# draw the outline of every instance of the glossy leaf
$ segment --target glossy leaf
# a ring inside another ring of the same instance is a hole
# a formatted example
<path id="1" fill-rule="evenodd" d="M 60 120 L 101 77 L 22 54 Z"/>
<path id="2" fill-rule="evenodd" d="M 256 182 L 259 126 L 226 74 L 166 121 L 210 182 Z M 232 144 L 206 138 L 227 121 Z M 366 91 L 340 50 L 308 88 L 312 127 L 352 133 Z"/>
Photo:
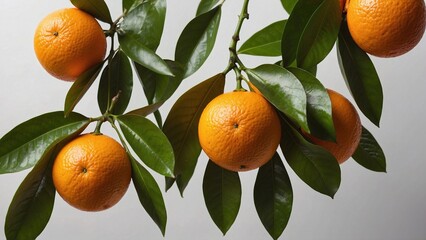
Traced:
<path id="1" fill-rule="evenodd" d="M 147 0 L 137 6 L 129 11 L 123 18 L 118 31 L 127 35 L 133 35 L 131 36 L 144 44 L 145 46 L 154 51 L 156 50 L 160 42 L 164 26 L 165 19 L 166 13 L 166 0 Z"/>
<path id="2" fill-rule="evenodd" d="M 140 164 L 131 156 L 132 172 L 132 181 L 137 192 L 140 201 L 143 207 L 160 229 L 164 237 L 166 228 L 167 218 L 167 214 L 165 206 L 163 197 L 159 187 L 157 183 L 151 174 Z"/>
<path id="3" fill-rule="evenodd" d="M 219 0 L 201 0 L 198 6 L 196 16 L 198 16 L 209 11 L 214 7 L 221 1 Z"/>
<path id="4" fill-rule="evenodd" d="M 333 198 L 340 185 L 341 177 L 340 167 L 333 155 L 321 147 L 310 143 L 302 137 L 300 133 L 287 124 L 282 124 L 283 133 L 282 133 L 281 148 L 286 160 L 294 171 L 299 177 L 302 180 L 312 188 L 317 191 Z"/>
<path id="5" fill-rule="evenodd" d="M 139 158 L 149 167 L 153 170 L 165 176 L 173 177 L 174 161 L 173 149 L 163 132 L 149 120 L 143 117 L 135 115 L 122 115 L 117 118 L 120 127 L 126 139 Z"/>
<path id="6" fill-rule="evenodd" d="M 304 88 L 298 79 L 289 71 L 279 66 L 271 64 L 267 64 L 256 67 L 255 69 L 248 69 L 247 72 L 251 82 L 256 86 L 266 99 L 268 99 L 273 105 L 309 133 L 309 129 L 307 121 L 306 104 L 307 100 Z"/>
<path id="7" fill-rule="evenodd" d="M 169 67 L 165 61 L 152 50 L 146 46 L 143 42 L 139 40 L 137 36 L 133 34 L 125 35 L 127 34 L 119 34 L 118 37 L 121 48 L 123 51 L 129 58 L 147 68 L 155 72 L 160 74 L 169 76 L 173 76 L 172 70 Z"/>
<path id="8" fill-rule="evenodd" d="M 108 66 L 104 70 L 101 77 L 99 85 L 98 96 L 98 101 L 99 107 L 102 113 L 106 112 L 106 110 L 111 106 L 112 98 L 118 96 L 117 100 L 115 102 L 113 110 L 112 108 L 112 113 L 118 115 L 122 114 L 126 109 L 129 103 L 131 97 L 133 86 L 133 75 L 132 68 L 129 61 L 127 57 L 122 51 L 118 51 L 114 56 Z"/>
<path id="9" fill-rule="evenodd" d="M 373 63 L 367 54 L 357 46 L 350 35 L 346 22 L 342 26 L 339 36 L 338 45 L 338 58 L 341 71 L 347 85 L 359 108 L 368 119 L 377 126 L 379 126 L 383 104 L 383 93 L 380 80 Z"/>
<path id="10" fill-rule="evenodd" d="M 158 102 L 153 104 L 145 106 L 144 107 L 133 110 L 125 114 L 128 115 L 138 115 L 144 117 L 148 116 L 148 115 L 153 113 L 157 111 L 164 103 L 165 102 Z"/>
<path id="11" fill-rule="evenodd" d="M 53 162 L 56 155 L 57 149 L 53 147 L 48 151 L 46 152 L 20 185 L 15 194 L 8 210 L 5 223 L 5 234 L 7 239 L 36 239 L 39 234 L 43 231 L 49 220 L 53 209 L 55 197 L 55 187 L 54 187 L 51 174 Z"/>
<path id="12" fill-rule="evenodd" d="M 386 172 L 386 159 L 384 153 L 379 144 L 371 133 L 367 129 L 363 127 L 362 129 L 362 133 L 360 142 L 355 152 L 352 157 L 355 161 L 364 167 L 370 170 L 380 172 Z"/>
<path id="13" fill-rule="evenodd" d="M 294 7 L 287 22 L 282 38 L 282 50 L 284 66 L 290 66 L 295 60 L 298 67 L 306 69 L 316 65 L 322 61 L 326 57 L 333 47 L 339 31 L 341 20 L 341 13 L 339 5 L 339 1 L 333 0 L 299 0 Z"/>
<path id="14" fill-rule="evenodd" d="M 143 3 L 146 0 L 122 0 L 122 7 L 123 13 L 127 13 L 134 9 L 136 7 Z"/>
<path id="15" fill-rule="evenodd" d="M 244 54 L 260 56 L 281 56 L 281 40 L 282 36 L 287 20 L 282 20 L 273 23 L 262 29 L 251 36 L 248 40 L 243 43 L 238 51 L 239 54 Z"/>
<path id="16" fill-rule="evenodd" d="M 73 84 L 69 90 L 66 96 L 64 110 L 64 115 L 67 116 L 71 113 L 77 104 L 85 94 L 91 86 L 99 74 L 101 70 L 104 63 L 103 61 L 102 63 L 95 66 L 90 69 L 77 78 L 77 79 Z"/>
<path id="17" fill-rule="evenodd" d="M 332 111 L 331 102 L 327 91 L 320 81 L 313 75 L 307 71 L 302 69 L 294 68 L 288 68 L 288 70 L 294 74 L 299 80 L 302 84 L 306 94 L 307 98 L 307 113 L 309 129 L 311 134 L 321 139 L 335 141 L 335 133 L 332 116 Z"/>
<path id="18" fill-rule="evenodd" d="M 196 17 L 187 24 L 180 36 L 177 43 L 175 54 L 175 60 L 183 66 L 183 78 L 186 78 L 198 70 L 206 60 L 213 48 L 215 43 L 221 15 L 221 4 L 211 10 Z"/>
<path id="19" fill-rule="evenodd" d="M 287 12 L 288 13 L 290 14 L 292 11 L 298 0 L 280 0 L 282 5 Z"/>
<path id="20" fill-rule="evenodd" d="M 273 239 L 278 239 L 284 230 L 289 220 L 292 208 L 293 198 L 293 192 L 290 180 L 282 161 L 277 152 L 270 161 L 261 167 L 259 169 L 254 188 L 254 201 L 257 212 L 264 226 Z"/>
<path id="21" fill-rule="evenodd" d="M 113 23 L 110 12 L 107 5 L 104 0 L 71 0 L 71 3 L 77 8 L 89 13 L 90 14 L 96 18 L 104 22 L 111 24 Z"/>
<path id="22" fill-rule="evenodd" d="M 238 214 L 241 202 L 241 198 L 242 192 L 240 179 L 238 173 L 226 170 L 218 166 L 210 160 L 206 168 L 203 181 L 203 193 L 206 206 L 212 219 L 224 235 L 228 231 L 234 222 Z"/>
<path id="23" fill-rule="evenodd" d="M 142 84 L 144 92 L 149 104 L 163 102 L 170 98 L 176 90 L 182 81 L 181 73 L 182 69 L 180 67 L 177 63 L 170 60 L 165 60 L 171 70 L 174 72 L 175 77 L 171 77 L 159 74 L 154 72 L 147 68 L 136 63 L 134 63 L 138 78 Z"/>
<path id="24" fill-rule="evenodd" d="M 164 132 L 170 141 L 173 147 L 176 162 L 174 172 L 176 177 L 177 185 L 182 195 L 185 188 L 189 182 L 194 172 L 201 149 L 198 137 L 198 123 L 202 112 L 207 104 L 217 96 L 223 93 L 225 81 L 225 75 L 220 73 L 198 84 L 183 94 L 176 102 L 173 106 L 168 115 L 163 128 Z"/>
<path id="25" fill-rule="evenodd" d="M 70 135 L 82 132 L 86 128 L 89 123 L 89 119 L 77 113 L 72 113 L 65 119 L 63 112 L 51 112 L 31 119 L 15 127 L 0 139 L 0 173 L 8 173 L 21 171 L 34 166 L 39 160 L 49 146 L 62 140 Z"/>

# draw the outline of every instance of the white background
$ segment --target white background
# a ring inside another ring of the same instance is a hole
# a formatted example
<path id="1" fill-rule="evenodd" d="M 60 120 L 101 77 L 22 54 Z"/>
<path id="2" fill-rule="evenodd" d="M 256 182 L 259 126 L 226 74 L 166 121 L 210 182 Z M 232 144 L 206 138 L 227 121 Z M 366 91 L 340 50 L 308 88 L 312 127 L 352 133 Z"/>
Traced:
<path id="1" fill-rule="evenodd" d="M 380 128 L 375 127 L 362 117 L 363 124 L 374 134 L 386 153 L 388 173 L 377 173 L 366 170 L 351 160 L 342 165 L 342 183 L 334 200 L 312 190 L 305 184 L 288 168 L 294 191 L 294 202 L 293 211 L 288 225 L 280 239 L 396 239 L 425 239 L 426 235 L 426 163 L 424 155 L 426 132 L 424 128 L 425 110 L 426 38 L 414 50 L 403 56 L 391 59 L 372 58 L 382 82 L 384 93 L 384 109 Z M 44 113 L 63 109 L 64 98 L 71 84 L 57 80 L 47 74 L 38 63 L 33 51 L 33 33 L 39 21 L 47 14 L 57 9 L 72 6 L 67 0 L 10 1 L 0 0 L 0 137 L 19 123 Z M 257 216 L 252 198 L 252 192 L 256 171 L 241 174 L 243 197 L 239 215 L 227 235 L 223 236 L 211 220 L 204 204 L 201 185 L 207 159 L 203 153 L 194 176 L 182 199 L 175 187 L 164 195 L 168 212 L 168 225 L 165 239 L 175 240 L 198 239 L 270 239 Z M 79 211 L 69 206 L 57 195 L 54 210 L 49 223 L 39 239 L 105 239 L 163 239 L 157 227 L 141 207 L 132 184 L 125 196 L 115 207 L 103 212 L 89 213 Z M 227 48 L 243 1 L 226 1 L 223 7 L 222 22 L 215 47 L 209 59 L 201 69 L 183 83 L 175 94 L 161 109 L 164 118 L 177 97 L 197 83 L 223 70 L 227 64 L 228 56 Z M 198 0 L 169 0 L 165 30 L 159 52 L 163 58 L 173 58 L 175 45 L 182 29 L 194 16 Z M 245 22 L 241 34 L 242 41 L 270 23 L 287 17 L 278 0 L 263 0 L 250 2 L 250 20 Z M 334 49 L 319 67 L 318 77 L 326 87 L 334 89 L 350 98 L 339 69 Z M 0 225 L 3 226 L 8 206 L 18 186 L 29 171 L 0 176 Z M 96 99 L 96 82 L 75 110 L 87 116 L 95 117 L 99 115 Z M 140 86 L 136 80 L 130 109 L 140 107 L 146 103 Z M 243 56 L 243 60 L 249 68 L 262 63 L 271 63 L 277 59 L 257 58 Z M 121 1 L 107 1 L 114 18 L 120 15 Z M 233 75 L 229 73 L 227 88 L 234 88 Z M 160 186 L 164 185 L 163 178 L 155 174 Z M 2 229 L 0 239 L 5 239 Z M 106 134 L 112 131 L 104 127 Z M 94 130 L 91 124 L 89 131 Z"/>

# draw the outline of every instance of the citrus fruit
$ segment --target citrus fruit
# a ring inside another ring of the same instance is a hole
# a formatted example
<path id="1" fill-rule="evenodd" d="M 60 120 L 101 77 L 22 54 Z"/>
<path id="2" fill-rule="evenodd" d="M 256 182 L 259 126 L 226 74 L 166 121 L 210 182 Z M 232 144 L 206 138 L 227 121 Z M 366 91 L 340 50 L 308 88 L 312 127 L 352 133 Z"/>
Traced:
<path id="1" fill-rule="evenodd" d="M 125 150 L 117 141 L 105 135 L 86 134 L 78 137 L 67 144 L 60 150 L 54 162 L 52 173 L 53 181 L 57 191 L 64 200 L 72 206 L 78 209 L 86 211 L 99 211 L 107 209 L 113 206 L 120 200 L 127 190 L 131 179 L 131 165 Z"/>
<path id="2" fill-rule="evenodd" d="M 347 15 L 347 21 L 350 33 L 352 37 L 359 47 L 368 53 L 380 57 L 394 57 L 399 56 L 409 51 L 416 46 L 421 39 L 425 31 L 426 15 L 425 5 L 424 0 L 348 0 Z"/>
<path id="3" fill-rule="evenodd" d="M 304 135 L 315 144 L 323 147 L 331 153 L 337 160 L 341 164 L 351 157 L 358 145 L 361 137 L 362 127 L 360 119 L 357 111 L 350 101 L 340 94 L 332 90 L 328 89 L 328 94 L 330 98 L 332 107 L 332 117 L 336 135 L 336 142 L 322 140 L 304 132 Z"/>
<path id="4" fill-rule="evenodd" d="M 75 81 L 81 74 L 97 64 L 103 61 L 106 51 L 106 37 L 101 27 L 94 17 L 83 11 L 76 8 L 66 8 L 54 12 L 48 15 L 41 21 L 36 29 L 34 37 L 34 49 L 37 57 L 40 63 L 46 71 L 56 78 L 67 81 Z"/>
<path id="5" fill-rule="evenodd" d="M 281 127 L 279 118 L 273 106 L 259 94 L 253 92 L 235 91 L 220 95 L 212 100 L 203 111 L 200 118 L 198 128 L 199 141 L 203 150 L 212 161 L 223 168 L 233 171 L 246 171 L 258 168 L 270 160 L 274 154 L 280 142 L 281 132 Z"/>

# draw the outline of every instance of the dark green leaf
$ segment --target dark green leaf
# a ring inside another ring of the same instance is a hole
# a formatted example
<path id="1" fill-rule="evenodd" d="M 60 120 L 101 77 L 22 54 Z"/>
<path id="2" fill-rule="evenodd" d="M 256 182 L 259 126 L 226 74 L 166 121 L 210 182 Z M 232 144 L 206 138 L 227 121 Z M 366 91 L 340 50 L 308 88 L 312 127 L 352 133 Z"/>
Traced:
<path id="1" fill-rule="evenodd" d="M 234 222 L 238 214 L 240 206 L 242 192 L 240 179 L 238 173 L 223 169 L 210 160 L 205 171 L 203 182 L 203 191 L 205 203 L 209 213 L 212 219 L 224 235 L 230 228 Z"/>
<path id="2" fill-rule="evenodd" d="M 114 56 L 108 66 L 103 71 L 99 85 L 98 96 L 98 102 L 101 112 L 104 113 L 110 107 L 113 97 L 118 96 L 117 100 L 115 102 L 113 110 L 112 108 L 112 113 L 118 115 L 122 114 L 126 109 L 129 103 L 131 97 L 133 85 L 133 74 L 131 66 L 128 58 L 122 51 L 118 51 Z"/>
<path id="3" fill-rule="evenodd" d="M 176 90 L 182 81 L 181 72 L 182 71 L 180 67 L 177 63 L 170 60 L 166 60 L 166 62 L 174 73 L 175 77 L 171 77 L 159 74 L 148 69 L 136 63 L 134 63 L 135 68 L 139 79 L 142 85 L 147 99 L 149 104 L 163 102 L 170 98 Z"/>
<path id="4" fill-rule="evenodd" d="M 149 167 L 155 171 L 165 176 L 173 177 L 174 161 L 173 149 L 163 132 L 149 120 L 143 117 L 135 115 L 122 115 L 117 118 L 121 129 L 126 139 L 132 148 L 142 161 Z"/>
<path id="5" fill-rule="evenodd" d="M 175 53 L 175 60 L 183 66 L 183 78 L 186 78 L 198 70 L 205 61 L 211 52 L 214 46 L 221 16 L 221 4 L 211 10 L 196 17 L 188 23 L 179 37 Z"/>
<path id="6" fill-rule="evenodd" d="M 119 32 L 122 31 L 126 35 L 133 35 L 134 38 L 143 43 L 147 47 L 154 51 L 156 50 L 160 42 L 163 30 L 166 13 L 166 0 L 147 0 L 140 4 L 130 11 L 123 17 L 123 21 L 121 22 Z"/>
<path id="7" fill-rule="evenodd" d="M 173 147 L 176 163 L 174 172 L 176 177 L 176 181 L 179 189 L 182 195 L 184 190 L 191 178 L 195 169 L 199 155 L 201 151 L 201 147 L 198 138 L 198 123 L 202 112 L 207 104 L 215 97 L 223 93 L 225 81 L 225 75 L 220 73 L 201 83 L 195 86 L 183 94 L 176 102 L 173 106 L 165 122 L 163 129 L 164 132 L 170 141 Z"/>
<path id="8" fill-rule="evenodd" d="M 118 37 L 121 48 L 126 55 L 134 61 L 151 70 L 162 75 L 173 76 L 172 70 L 169 67 L 165 61 L 152 50 L 146 46 L 143 42 L 138 39 L 136 35 L 132 34 L 127 35 L 125 34 L 119 34 Z"/>
<path id="9" fill-rule="evenodd" d="M 89 119 L 77 113 L 71 113 L 66 119 L 63 112 L 51 112 L 31 119 L 17 126 L 0 139 L 0 173 L 9 173 L 24 170 L 34 166 L 39 160 L 50 145 L 58 142 L 70 135 L 82 132 L 86 128 L 89 123 Z"/>
<path id="10" fill-rule="evenodd" d="M 259 169 L 254 188 L 254 201 L 257 212 L 264 226 L 273 239 L 278 239 L 287 225 L 291 213 L 293 200 L 293 192 L 290 180 L 282 161 L 277 152 L 270 161 L 261 167 Z"/>
<path id="11" fill-rule="evenodd" d="M 111 24 L 113 23 L 110 12 L 107 5 L 104 0 L 71 0 L 71 3 L 77 8 L 87 12 L 96 18 L 104 22 Z"/>
<path id="12" fill-rule="evenodd" d="M 238 51 L 238 53 L 243 54 L 255 55 L 260 56 L 281 56 L 281 40 L 283 33 L 287 20 L 282 20 L 273 23 L 264 28 L 257 32 L 246 41 L 242 45 Z"/>
<path id="13" fill-rule="evenodd" d="M 280 0 L 282 5 L 283 5 L 284 9 L 288 12 L 287 13 L 291 14 L 292 11 L 298 0 Z"/>
<path id="14" fill-rule="evenodd" d="M 39 234 L 43 231 L 49 220 L 53 209 L 55 197 L 55 188 L 52 180 L 51 171 L 54 159 L 56 157 L 57 149 L 53 146 L 50 150 L 46 152 L 32 170 L 26 177 L 17 190 L 9 207 L 6 218 L 5 225 L 5 234 L 7 239 L 36 239 Z"/>
<path id="15" fill-rule="evenodd" d="M 282 50 L 284 66 L 290 66 L 296 60 L 297 66 L 306 69 L 318 64 L 326 57 L 333 47 L 338 35 L 341 19 L 341 12 L 338 0 L 299 0 L 296 4 L 287 22 L 282 38 Z"/>
<path id="16" fill-rule="evenodd" d="M 340 185 L 341 177 L 340 167 L 336 159 L 327 151 L 321 147 L 310 143 L 302 137 L 300 133 L 294 129 L 288 124 L 282 124 L 283 133 L 282 131 L 281 149 L 287 161 L 296 174 L 307 184 L 313 189 L 317 191 L 333 198 Z"/>
<path id="17" fill-rule="evenodd" d="M 93 67 L 85 72 L 80 76 L 77 79 L 73 84 L 67 94 L 65 101 L 64 112 L 65 116 L 68 116 L 72 111 L 77 104 L 88 90 L 91 86 L 99 74 L 101 70 L 104 63 L 104 62 L 101 63 Z"/>
<path id="18" fill-rule="evenodd" d="M 221 1 L 219 0 L 201 0 L 198 6 L 196 16 L 198 16 L 209 11 L 214 7 Z"/>
<path id="19" fill-rule="evenodd" d="M 383 94 L 380 80 L 373 63 L 367 54 L 357 46 L 350 35 L 346 22 L 342 26 L 339 36 L 338 45 L 338 58 L 341 71 L 345 79 L 347 85 L 359 108 L 368 119 L 377 126 L 379 126 L 383 104 Z"/>
<path id="20" fill-rule="evenodd" d="M 307 114 L 310 133 L 315 136 L 325 140 L 335 141 L 335 132 L 333 123 L 332 114 L 331 102 L 327 91 L 319 80 L 309 72 L 302 69 L 294 68 L 288 68 L 288 70 L 294 74 L 299 80 L 302 84 L 307 96 Z"/>
<path id="21" fill-rule="evenodd" d="M 356 162 L 368 169 L 373 171 L 382 172 L 386 172 L 386 159 L 384 153 L 379 144 L 373 136 L 367 129 L 363 127 L 362 129 L 362 133 L 360 142 L 355 152 L 352 157 Z"/>
<path id="22" fill-rule="evenodd" d="M 166 228 L 167 218 L 167 214 L 162 194 L 159 187 L 157 183 L 151 174 L 140 164 L 131 156 L 132 172 L 132 180 L 140 201 L 142 205 L 147 212 L 160 229 L 164 237 Z"/>
<path id="23" fill-rule="evenodd" d="M 256 86 L 266 99 L 268 99 L 273 105 L 309 133 L 306 112 L 306 104 L 307 100 L 304 88 L 298 79 L 289 71 L 279 66 L 271 64 L 265 64 L 253 69 L 248 69 L 247 72 L 251 82 Z"/>
<path id="24" fill-rule="evenodd" d="M 129 12 L 136 7 L 143 3 L 146 0 L 123 0 L 122 3 L 122 7 L 123 13 L 127 13 Z"/>
<path id="25" fill-rule="evenodd" d="M 164 102 L 159 102 L 137 109 L 133 110 L 125 114 L 128 115 L 138 115 L 144 117 L 148 116 L 150 114 L 155 112 L 161 107 Z"/>

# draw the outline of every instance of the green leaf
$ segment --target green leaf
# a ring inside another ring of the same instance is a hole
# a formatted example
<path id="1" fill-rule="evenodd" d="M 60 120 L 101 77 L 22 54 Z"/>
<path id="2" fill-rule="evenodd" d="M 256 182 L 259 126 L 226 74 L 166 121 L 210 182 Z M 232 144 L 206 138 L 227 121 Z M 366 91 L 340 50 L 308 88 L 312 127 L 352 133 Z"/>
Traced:
<path id="1" fill-rule="evenodd" d="M 77 104 L 85 94 L 91 86 L 99 74 L 101 70 L 104 63 L 105 62 L 102 62 L 83 73 L 82 75 L 78 77 L 71 87 L 66 96 L 64 110 L 64 115 L 67 116 L 71 113 Z"/>
<path id="2" fill-rule="evenodd" d="M 246 71 L 251 81 L 259 90 L 267 100 L 271 102 L 274 106 L 295 122 L 309 133 L 309 129 L 307 121 L 306 104 L 307 100 L 304 88 L 297 78 L 289 71 L 279 66 L 271 64 L 266 64 L 257 67 L 254 69 L 249 69 Z"/>
<path id="3" fill-rule="evenodd" d="M 290 180 L 282 161 L 277 152 L 270 161 L 261 167 L 259 169 L 254 188 L 254 201 L 257 212 L 262 222 L 262 223 L 273 239 L 278 239 L 284 230 L 288 222 L 292 210 L 293 196 L 293 192 Z"/>
<path id="4" fill-rule="evenodd" d="M 164 103 L 165 102 L 158 102 L 153 104 L 145 106 L 144 107 L 133 110 L 125 114 L 128 115 L 138 115 L 144 117 L 148 116 L 148 115 L 153 113 L 157 111 Z"/>
<path id="5" fill-rule="evenodd" d="M 217 96 L 223 93 L 225 81 L 225 75 L 220 73 L 198 84 L 183 94 L 175 103 L 170 111 L 164 124 L 163 131 L 167 136 L 173 147 L 175 158 L 175 168 L 174 172 L 176 177 L 176 181 L 179 189 L 182 195 L 185 188 L 189 182 L 194 172 L 201 149 L 198 137 L 198 123 L 202 112 L 207 104 Z"/>
<path id="6" fill-rule="evenodd" d="M 139 40 L 137 36 L 133 34 L 119 34 L 118 37 L 121 48 L 123 51 L 129 58 L 147 68 L 155 72 L 160 74 L 169 76 L 173 76 L 173 73 L 165 61 L 152 50 L 146 46 L 143 42 Z"/>
<path id="7" fill-rule="evenodd" d="M 201 0 L 198 6 L 196 16 L 198 16 L 209 11 L 214 7 L 221 1 L 219 0 Z"/>
<path id="8" fill-rule="evenodd" d="M 298 0 L 280 0 L 282 5 L 287 12 L 287 13 L 291 14 L 292 11 Z"/>
<path id="9" fill-rule="evenodd" d="M 297 66 L 306 69 L 318 64 L 326 57 L 333 47 L 337 37 L 342 19 L 340 10 L 339 1 L 335 0 L 299 0 L 296 4 L 288 19 L 282 38 L 282 50 L 284 66 L 290 66 L 296 60 Z"/>
<path id="10" fill-rule="evenodd" d="M 309 129 L 311 134 L 321 139 L 335 141 L 335 131 L 333 123 L 331 102 L 327 91 L 320 81 L 313 75 L 307 71 L 302 69 L 294 68 L 288 68 L 288 70 L 294 74 L 299 80 L 302 84 L 306 94 L 307 98 L 307 113 Z"/>
<path id="11" fill-rule="evenodd" d="M 206 206 L 211 217 L 217 226 L 222 232 L 225 235 L 234 222 L 238 214 L 241 202 L 241 198 L 242 192 L 240 179 L 238 173 L 223 169 L 210 160 L 206 168 L 203 181 L 203 193 Z"/>
<path id="12" fill-rule="evenodd" d="M 342 26 L 339 35 L 337 51 L 340 68 L 347 85 L 359 108 L 368 119 L 377 126 L 379 126 L 383 104 L 383 93 L 380 80 L 373 63 L 367 54 L 357 46 L 350 35 L 346 22 Z"/>
<path id="13" fill-rule="evenodd" d="M 102 113 L 106 112 L 106 110 L 111 106 L 112 98 L 118 96 L 113 109 L 112 108 L 112 113 L 118 115 L 122 114 L 126 109 L 129 103 L 131 97 L 133 85 L 133 74 L 131 65 L 128 58 L 122 51 L 118 51 L 114 56 L 108 66 L 104 70 L 101 77 L 99 85 L 98 96 L 98 101 L 99 107 Z"/>
<path id="14" fill-rule="evenodd" d="M 157 183 L 151 174 L 140 164 L 132 157 L 130 157 L 132 166 L 132 180 L 140 201 L 143 207 L 160 229 L 164 237 L 166 228 L 167 218 L 167 214 L 162 194 L 159 187 Z"/>
<path id="15" fill-rule="evenodd" d="M 149 167 L 153 170 L 165 176 L 173 177 L 174 161 L 173 149 L 163 132 L 149 120 L 143 117 L 135 115 L 122 115 L 117 118 L 120 127 L 126 139 L 139 158 Z"/>
<path id="16" fill-rule="evenodd" d="M 370 170 L 380 172 L 386 172 L 386 159 L 384 153 L 379 144 L 373 136 L 367 129 L 363 127 L 362 129 L 362 133 L 360 142 L 355 152 L 352 157 L 355 161 L 364 167 Z"/>
<path id="17" fill-rule="evenodd" d="M 58 142 L 72 134 L 80 133 L 86 128 L 89 123 L 89 119 L 77 113 L 72 113 L 66 118 L 64 118 L 64 112 L 50 112 L 31 119 L 15 127 L 0 139 L 0 174 L 5 173 L 18 172 L 34 166 L 39 160 L 50 145 Z"/>
<path id="18" fill-rule="evenodd" d="M 175 60 L 183 66 L 183 78 L 186 78 L 198 70 L 205 61 L 211 52 L 214 46 L 221 16 L 221 4 L 211 10 L 196 17 L 187 24 L 180 36 L 177 43 L 175 54 Z"/>
<path id="19" fill-rule="evenodd" d="M 119 32 L 123 32 L 127 35 L 133 35 L 133 37 L 142 43 L 147 47 L 154 51 L 156 50 L 160 42 L 164 26 L 165 19 L 166 13 L 166 0 L 147 0 L 137 6 L 131 10 L 124 16 L 122 21 L 120 25 Z"/>
<path id="20" fill-rule="evenodd" d="M 110 12 L 107 5 L 104 0 L 71 0 L 71 3 L 77 8 L 89 13 L 90 14 L 96 18 L 104 22 L 111 24 L 113 23 Z"/>
<path id="21" fill-rule="evenodd" d="M 303 181 L 316 191 L 329 196 L 333 198 L 340 185 L 341 177 L 340 167 L 333 155 L 321 147 L 310 143 L 302 137 L 300 133 L 293 128 L 288 124 L 282 124 L 283 133 L 282 133 L 281 148 L 286 160 L 294 171 L 299 177 Z"/>
<path id="22" fill-rule="evenodd" d="M 183 79 L 181 76 L 182 69 L 177 63 L 170 60 L 165 60 L 171 70 L 174 72 L 175 77 L 171 77 L 159 74 L 141 65 L 134 63 L 135 68 L 139 79 L 143 87 L 144 92 L 149 104 L 163 102 L 170 98 L 179 86 Z"/>
<path id="23" fill-rule="evenodd" d="M 143 3 L 146 0 L 123 0 L 122 3 L 122 9 L 123 13 L 127 13 L 134 9 L 136 7 Z"/>
<path id="24" fill-rule="evenodd" d="M 281 56 L 281 40 L 283 33 L 287 20 L 282 20 L 273 23 L 264 28 L 257 32 L 246 41 L 242 45 L 238 51 L 238 53 L 243 54 L 253 55 L 260 56 Z"/>
<path id="25" fill-rule="evenodd" d="M 39 234 L 43 231 L 49 220 L 53 209 L 55 197 L 55 188 L 53 184 L 51 173 L 54 159 L 58 150 L 54 145 L 50 150 L 46 152 L 20 185 L 15 194 L 8 210 L 5 223 L 5 234 L 7 239 L 36 239 Z"/>

